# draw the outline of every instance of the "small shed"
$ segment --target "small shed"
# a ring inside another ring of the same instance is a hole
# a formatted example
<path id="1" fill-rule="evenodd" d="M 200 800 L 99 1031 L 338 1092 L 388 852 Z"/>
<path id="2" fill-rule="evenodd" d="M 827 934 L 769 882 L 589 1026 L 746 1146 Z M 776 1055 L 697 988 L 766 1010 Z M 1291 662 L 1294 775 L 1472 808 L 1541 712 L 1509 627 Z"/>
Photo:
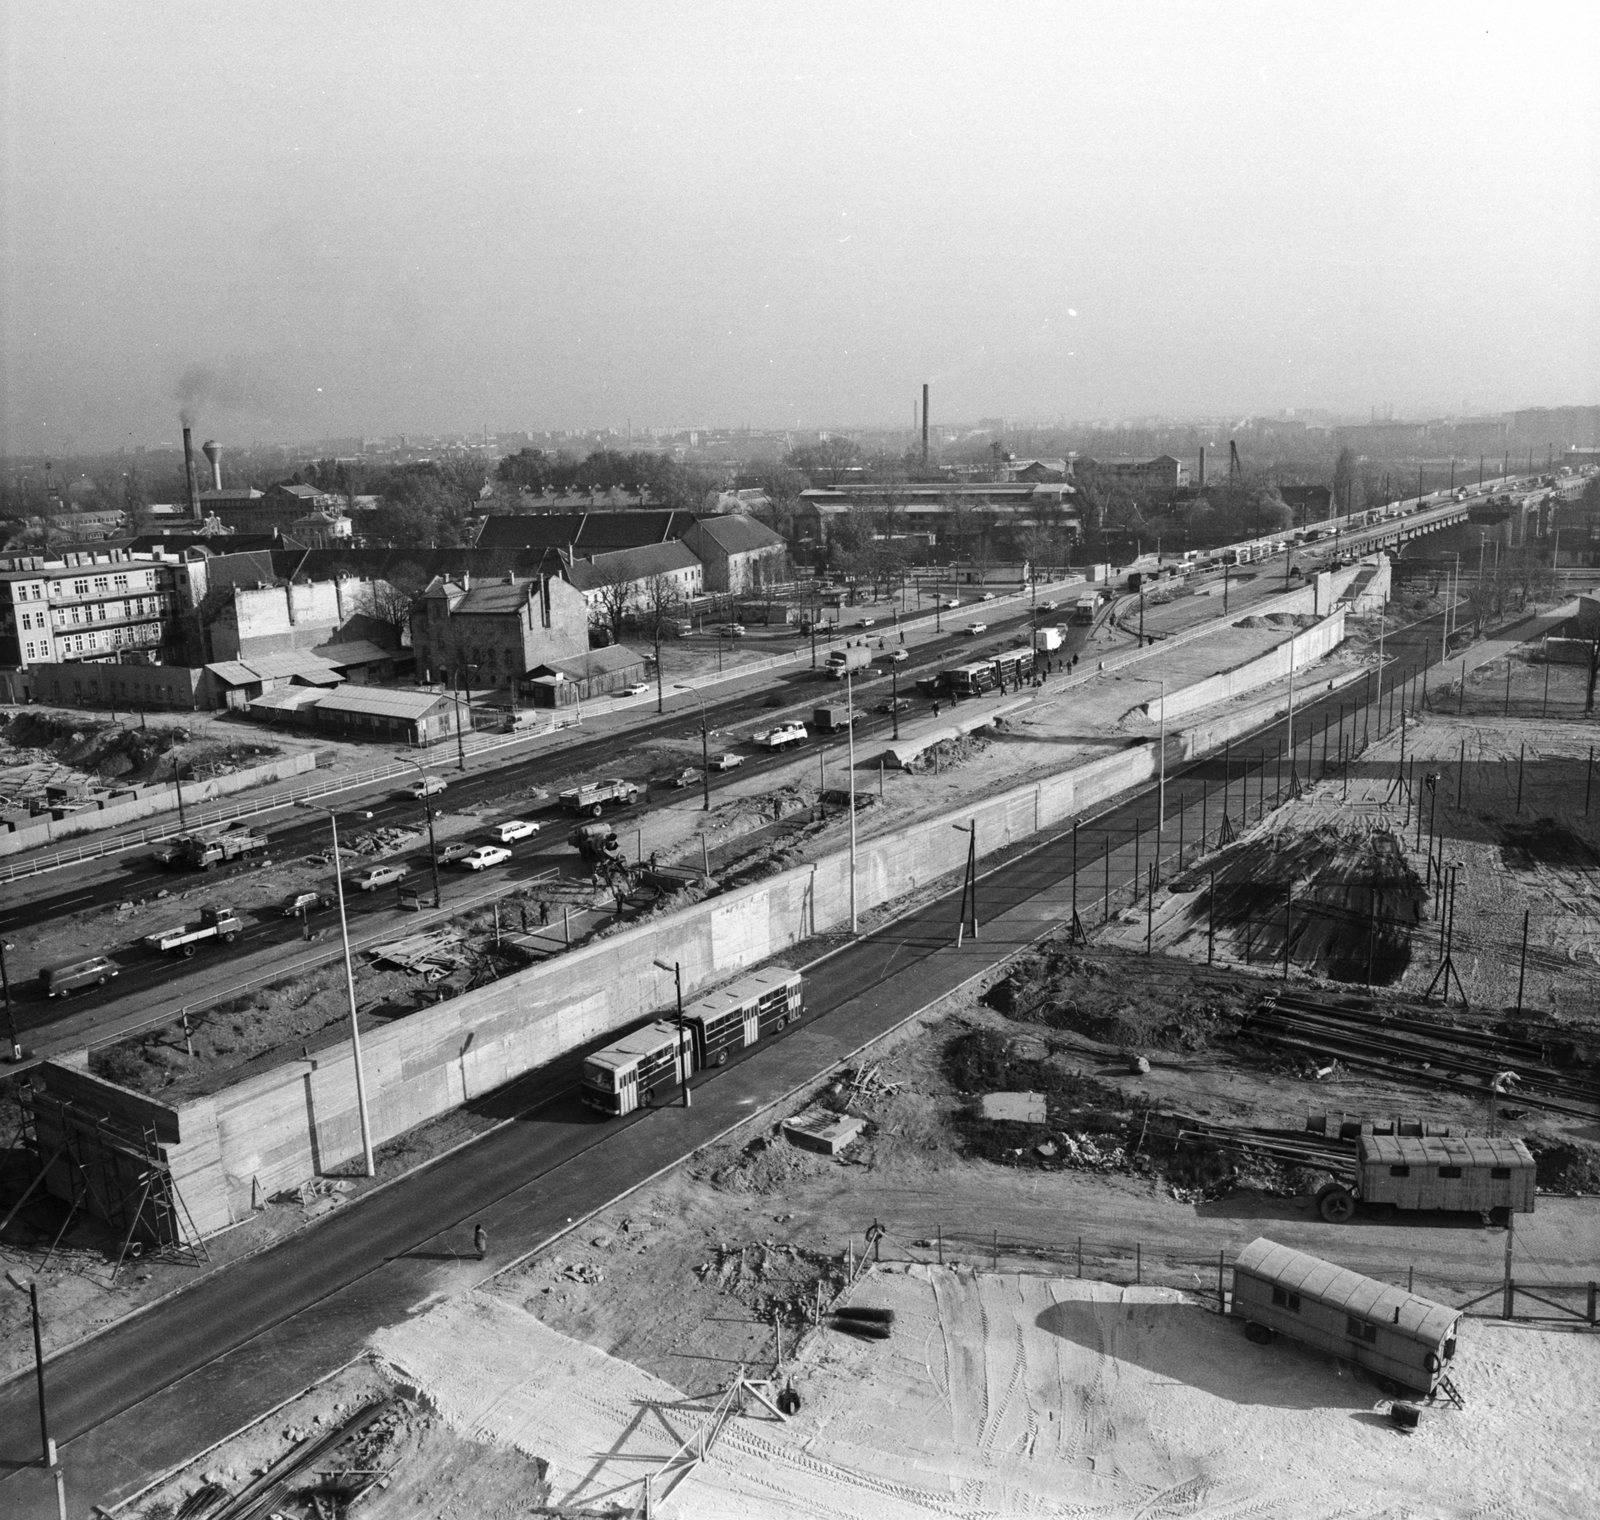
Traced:
<path id="1" fill-rule="evenodd" d="M 248 701 L 246 712 L 253 719 L 271 724 L 297 723 L 303 725 L 311 723 L 311 711 L 328 693 L 321 687 L 292 685 L 267 692 Z"/>
<path id="2" fill-rule="evenodd" d="M 350 639 L 317 647 L 313 653 L 333 668 L 344 680 L 356 684 L 375 684 L 394 680 L 396 670 L 397 652 L 382 647 L 367 639 Z"/>
<path id="3" fill-rule="evenodd" d="M 555 707 L 570 705 L 608 693 L 622 690 L 645 679 L 649 662 L 644 655 L 623 645 L 612 645 L 575 658 L 556 661 L 534 667 L 523 680 L 523 690 L 534 706 Z"/>
<path id="4" fill-rule="evenodd" d="M 388 743 L 426 745 L 439 742 L 456 734 L 457 703 L 452 693 L 346 685 L 324 695 L 311 710 L 313 727 L 345 737 L 378 739 Z"/>

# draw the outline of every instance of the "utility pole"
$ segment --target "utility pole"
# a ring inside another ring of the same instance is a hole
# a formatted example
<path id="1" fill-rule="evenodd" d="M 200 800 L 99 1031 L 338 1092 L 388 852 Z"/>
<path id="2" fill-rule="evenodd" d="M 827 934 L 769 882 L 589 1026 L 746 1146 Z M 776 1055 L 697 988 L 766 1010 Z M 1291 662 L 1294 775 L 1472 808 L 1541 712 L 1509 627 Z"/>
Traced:
<path id="1" fill-rule="evenodd" d="M 858 933 L 857 892 L 857 835 L 855 781 L 854 715 L 853 704 L 853 674 L 847 671 L 847 707 L 849 779 L 848 792 L 850 815 L 850 879 L 849 884 L 850 930 L 853 936 Z"/>
<path id="2" fill-rule="evenodd" d="M 692 1049 L 687 1057 L 683 1048 L 684 1025 L 681 977 L 681 963 L 677 961 L 670 963 L 657 959 L 652 963 L 659 969 L 672 972 L 675 980 L 676 1012 L 677 1062 L 681 1070 L 683 1094 L 683 1107 L 692 1107 L 692 1097 L 689 1082 L 693 1067 Z"/>

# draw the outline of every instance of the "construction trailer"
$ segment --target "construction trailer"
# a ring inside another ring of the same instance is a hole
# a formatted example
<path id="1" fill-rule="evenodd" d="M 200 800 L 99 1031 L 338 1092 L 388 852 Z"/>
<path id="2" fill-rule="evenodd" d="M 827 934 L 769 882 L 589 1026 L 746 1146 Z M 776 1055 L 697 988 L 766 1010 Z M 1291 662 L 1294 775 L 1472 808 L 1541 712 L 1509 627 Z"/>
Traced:
<path id="1" fill-rule="evenodd" d="M 1358 1205 L 1386 1205 L 1394 1209 L 1471 1212 L 1487 1216 L 1534 1211 L 1536 1194 L 1536 1162 L 1521 1139 L 1502 1137 L 1412 1136 L 1372 1134 L 1359 1137 L 1354 1178 L 1326 1185 L 1317 1195 L 1318 1213 L 1331 1224 L 1350 1220 Z"/>
<path id="2" fill-rule="evenodd" d="M 1434 1396 L 1442 1387 L 1454 1397 L 1446 1371 L 1456 1352 L 1461 1311 L 1335 1265 L 1261 1237 L 1242 1249 L 1234 1265 L 1229 1314 L 1244 1321 L 1245 1333 L 1253 1343 L 1266 1345 L 1278 1334 L 1364 1368 L 1387 1392 Z"/>

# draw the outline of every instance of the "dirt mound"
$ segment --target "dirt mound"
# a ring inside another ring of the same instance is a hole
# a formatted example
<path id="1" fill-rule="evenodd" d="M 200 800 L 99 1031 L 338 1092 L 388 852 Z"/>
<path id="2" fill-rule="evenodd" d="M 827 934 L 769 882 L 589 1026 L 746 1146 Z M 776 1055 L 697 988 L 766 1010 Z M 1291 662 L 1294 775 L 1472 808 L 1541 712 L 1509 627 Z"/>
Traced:
<path id="1" fill-rule="evenodd" d="M 1600 1193 L 1600 1148 L 1589 1145 L 1549 1140 L 1531 1133 L 1525 1137 L 1525 1142 L 1536 1161 L 1536 1180 L 1539 1191 L 1574 1196 Z"/>
<path id="2" fill-rule="evenodd" d="M 79 716 L 30 711 L 17 714 L 0 726 L 0 743 L 13 751 L 36 751 L 40 760 L 47 756 L 57 763 L 106 780 L 121 779 L 139 781 L 171 778 L 173 763 L 184 763 L 187 773 L 223 773 L 281 753 L 275 746 L 251 742 L 191 742 L 191 731 L 184 726 L 131 724 L 86 720 Z"/>

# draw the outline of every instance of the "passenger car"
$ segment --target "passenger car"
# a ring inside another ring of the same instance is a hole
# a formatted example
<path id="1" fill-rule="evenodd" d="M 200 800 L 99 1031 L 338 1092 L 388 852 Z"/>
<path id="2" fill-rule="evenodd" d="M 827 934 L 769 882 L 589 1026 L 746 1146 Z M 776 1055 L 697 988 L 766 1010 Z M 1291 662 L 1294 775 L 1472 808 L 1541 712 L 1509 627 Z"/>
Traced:
<path id="1" fill-rule="evenodd" d="M 286 917 L 293 916 L 303 911 L 308 913 L 323 910 L 331 906 L 329 899 L 319 891 L 307 890 L 290 894 L 284 901 L 281 914 Z"/>
<path id="2" fill-rule="evenodd" d="M 538 834 L 540 826 L 537 822 L 515 819 L 502 821 L 488 830 L 492 837 L 502 844 L 509 843 Z"/>
<path id="3" fill-rule="evenodd" d="M 648 683 L 642 683 L 633 684 L 616 692 L 615 697 L 632 697 L 647 694 L 650 689 Z"/>
<path id="4" fill-rule="evenodd" d="M 369 892 L 399 881 L 409 875 L 409 866 L 397 863 L 388 863 L 368 867 L 353 879 L 353 885 L 361 891 Z"/>
<path id="5" fill-rule="evenodd" d="M 91 985 L 104 985 L 119 972 L 120 968 L 116 962 L 104 956 L 96 956 L 58 967 L 41 970 L 37 978 L 48 997 L 68 997 L 74 990 Z"/>
<path id="6" fill-rule="evenodd" d="M 419 800 L 425 797 L 442 793 L 447 790 L 447 784 L 442 778 L 435 776 L 426 776 L 413 783 L 407 790 L 409 795 Z"/>
<path id="7" fill-rule="evenodd" d="M 908 651 L 902 648 L 898 648 L 892 651 L 885 653 L 882 657 L 885 661 L 895 664 L 903 663 L 909 660 L 910 656 Z"/>
<path id="8" fill-rule="evenodd" d="M 974 622 L 968 624 L 963 632 L 970 636 L 975 636 L 984 633 L 987 629 L 987 625 L 982 622 Z"/>
<path id="9" fill-rule="evenodd" d="M 912 704 L 907 698 L 894 698 L 878 704 L 877 711 L 887 714 L 908 711 Z"/>
<path id="10" fill-rule="evenodd" d="M 745 760 L 746 756 L 733 752 L 725 752 L 712 756 L 709 763 L 712 770 L 727 771 L 741 766 Z"/>
<path id="11" fill-rule="evenodd" d="M 459 863 L 463 868 L 478 871 L 504 863 L 512 858 L 512 851 L 500 845 L 485 845 L 474 848 L 461 858 Z"/>
<path id="12" fill-rule="evenodd" d="M 452 863 L 472 852 L 473 846 L 461 841 L 455 841 L 439 846 L 436 853 L 439 863 L 444 864 Z"/>
<path id="13" fill-rule="evenodd" d="M 701 780 L 701 773 L 697 768 L 689 767 L 676 774 L 673 780 L 673 785 L 678 788 L 684 788 L 699 784 Z"/>
<path id="14" fill-rule="evenodd" d="M 861 617 L 856 620 L 855 627 L 863 629 L 875 626 L 875 619 L 871 617 Z"/>

